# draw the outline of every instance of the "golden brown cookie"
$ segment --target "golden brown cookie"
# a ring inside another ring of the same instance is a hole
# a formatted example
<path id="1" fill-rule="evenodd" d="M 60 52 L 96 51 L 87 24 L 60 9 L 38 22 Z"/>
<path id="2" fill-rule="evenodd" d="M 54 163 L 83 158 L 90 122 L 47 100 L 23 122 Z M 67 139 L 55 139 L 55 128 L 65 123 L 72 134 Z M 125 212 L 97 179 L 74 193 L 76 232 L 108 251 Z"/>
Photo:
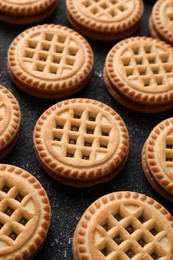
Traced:
<path id="1" fill-rule="evenodd" d="M 0 159 L 4 158 L 12 149 L 15 145 L 18 138 L 21 119 L 21 114 L 19 105 L 16 99 L 13 95 L 8 89 L 1 85 L 0 86 Z"/>
<path id="2" fill-rule="evenodd" d="M 161 39 L 165 41 L 173 46 L 173 5 L 172 0 L 158 0 L 154 5 L 152 10 L 151 17 L 149 24 L 150 34 L 154 37 Z"/>
<path id="3" fill-rule="evenodd" d="M 101 0 L 66 0 L 66 14 L 69 21 L 75 29 L 85 36 L 98 40 L 108 41 L 113 40 L 119 40 L 125 38 L 134 33 L 137 29 L 139 25 L 143 12 L 143 0 L 128 0 L 124 2 L 117 0 L 107 0 L 109 1 Z"/>
<path id="4" fill-rule="evenodd" d="M 104 74 L 103 72 L 104 82 L 105 84 L 107 89 L 113 98 L 119 102 L 122 105 L 128 108 L 137 112 L 147 113 L 151 113 L 162 112 L 167 110 L 171 108 L 172 108 L 172 103 L 164 105 L 156 106 L 158 107 L 154 106 L 153 107 L 146 105 L 142 104 L 142 106 L 138 103 L 130 100 L 117 91 L 116 90 L 111 84 L 111 82 L 109 81 L 104 68 Z"/>
<path id="5" fill-rule="evenodd" d="M 36 178 L 34 178 L 31 174 L 16 166 L 0 164 L 0 195 L 1 199 L 0 206 L 0 259 L 26 260 L 31 258 L 36 255 L 41 248 L 46 238 L 50 223 L 51 211 L 48 198 L 46 192 Z"/>
<path id="6" fill-rule="evenodd" d="M 10 75 L 15 84 L 25 92 L 38 97 L 55 99 L 69 96 L 75 93 L 85 86 L 91 76 L 93 65 L 93 52 L 88 42 L 79 34 L 73 30 L 61 25 L 47 24 L 39 25 L 26 30 L 17 36 L 10 45 L 8 52 L 8 67 Z"/>
<path id="7" fill-rule="evenodd" d="M 148 22 L 149 23 L 149 27 L 150 35 L 154 38 L 156 38 L 160 40 L 163 40 L 160 35 L 159 35 L 155 29 L 153 22 L 152 15 L 150 15 Z"/>
<path id="8" fill-rule="evenodd" d="M 157 260 L 160 259 L 171 260 L 173 255 L 173 219 L 169 212 L 160 204 L 156 201 L 149 197 L 135 192 L 125 191 L 123 192 L 114 192 L 101 197 L 91 204 L 86 210 L 79 221 L 75 230 L 73 240 L 73 259 L 76 260 L 104 260 L 108 259 L 113 260 L 123 260 L 134 259 L 139 260 L 144 259 L 148 260 L 153 259 Z"/>
<path id="9" fill-rule="evenodd" d="M 85 86 L 91 76 L 93 65 L 93 52 L 88 42 L 78 33 L 64 26 L 51 24 L 44 24 L 27 29 L 16 37 L 11 44 L 8 51 L 8 67 L 10 75 L 15 84 L 25 92 L 38 97 L 55 99 L 69 96 L 75 93 Z"/>
<path id="10" fill-rule="evenodd" d="M 111 95 L 120 103 L 133 110 L 141 112 L 158 112 L 166 110 L 173 106 L 173 93 L 172 89 L 173 79 L 173 50 L 171 46 L 162 41 L 147 37 L 131 37 L 120 42 L 114 45 L 107 55 L 104 67 L 104 83 Z"/>
<path id="11" fill-rule="evenodd" d="M 142 153 L 142 162 L 143 170 L 148 180 L 155 190 L 168 200 L 173 202 L 173 118 L 169 118 L 159 123 L 156 127 L 155 125 L 154 129 L 151 132 L 144 145 Z"/>
<path id="12" fill-rule="evenodd" d="M 31 1 L 25 0 L 1 0 L 0 3 L 0 21 L 1 21 L 12 24 L 20 25 L 24 25 L 36 23 L 45 19 L 49 17 L 55 10 L 58 4 L 58 0 L 29 0 Z"/>
<path id="13" fill-rule="evenodd" d="M 58 103 L 46 110 L 40 117 L 35 125 L 34 134 L 34 143 L 37 157 L 44 170 L 56 180 L 68 185 L 79 187 L 86 187 L 91 186 L 108 181 L 115 177 L 121 170 L 126 162 L 129 150 L 129 141 L 127 128 L 121 117 L 110 107 L 98 101 L 89 99 L 69 99 Z"/>

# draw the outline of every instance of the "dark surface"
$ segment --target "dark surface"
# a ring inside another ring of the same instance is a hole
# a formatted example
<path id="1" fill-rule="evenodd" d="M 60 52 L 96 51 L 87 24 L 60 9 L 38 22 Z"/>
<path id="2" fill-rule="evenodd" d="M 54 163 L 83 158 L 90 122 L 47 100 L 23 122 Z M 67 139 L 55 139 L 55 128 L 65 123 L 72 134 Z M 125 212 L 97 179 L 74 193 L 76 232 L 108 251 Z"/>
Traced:
<path id="1" fill-rule="evenodd" d="M 16 146 L 13 150 L 1 163 L 13 164 L 24 169 L 34 175 L 41 183 L 47 192 L 49 197 L 52 210 L 52 219 L 50 229 L 45 244 L 38 255 L 33 259 L 42 260 L 72 260 L 72 249 L 71 251 L 73 233 L 76 226 L 85 209 L 96 199 L 105 194 L 116 191 L 127 190 L 143 193 L 157 200 L 168 209 L 172 215 L 173 211 L 172 203 L 168 202 L 155 192 L 146 179 L 143 173 L 141 165 L 141 152 L 143 144 L 153 127 L 160 122 L 165 119 L 172 116 L 173 109 L 163 113 L 153 114 L 145 114 L 133 112 L 118 104 L 108 93 L 103 83 L 102 71 L 106 55 L 115 42 L 106 43 L 89 40 L 95 56 L 95 63 L 93 73 L 90 81 L 79 93 L 74 95 L 74 97 L 80 97 L 96 99 L 110 106 L 118 112 L 126 123 L 129 132 L 130 140 L 130 152 L 127 163 L 123 170 L 115 179 L 108 183 L 85 189 L 73 188 L 65 186 L 55 181 L 42 170 L 36 158 L 33 147 L 33 138 L 32 140 L 33 131 L 36 121 L 45 109 L 59 101 L 57 100 L 44 100 L 27 95 L 16 87 L 9 78 L 7 70 L 7 54 L 8 48 L 12 40 L 22 31 L 31 26 L 13 26 L 0 23 L 0 83 L 9 89 L 17 99 L 20 105 L 22 114 L 22 119 L 20 131 L 20 136 Z M 43 23 L 52 23 L 65 25 L 70 27 L 65 15 L 65 0 L 60 0 L 59 6 L 53 16 Z M 144 1 L 145 7 L 141 24 L 136 34 L 149 36 L 148 27 L 148 18 L 150 14 L 152 6 L 155 1 Z"/>

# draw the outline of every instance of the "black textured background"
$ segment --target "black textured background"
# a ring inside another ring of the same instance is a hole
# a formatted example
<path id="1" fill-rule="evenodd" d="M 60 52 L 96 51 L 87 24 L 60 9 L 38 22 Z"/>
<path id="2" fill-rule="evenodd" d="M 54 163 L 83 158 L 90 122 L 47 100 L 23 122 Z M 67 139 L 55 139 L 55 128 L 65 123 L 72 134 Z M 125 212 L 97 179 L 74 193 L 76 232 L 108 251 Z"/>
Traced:
<path id="1" fill-rule="evenodd" d="M 98 42 L 88 39 L 94 52 L 95 60 L 93 73 L 90 81 L 80 92 L 74 95 L 74 97 L 80 97 L 96 99 L 110 106 L 118 112 L 126 123 L 129 132 L 130 140 L 130 152 L 127 163 L 121 173 L 109 183 L 99 185 L 92 188 L 83 189 L 67 187 L 55 181 L 42 170 L 37 160 L 34 152 L 32 135 L 35 124 L 40 115 L 50 106 L 59 101 L 57 100 L 44 100 L 27 95 L 16 87 L 10 79 L 7 70 L 7 54 L 8 48 L 12 40 L 21 32 L 31 26 L 16 26 L 0 23 L 0 83 L 9 89 L 17 99 L 20 105 L 22 114 L 22 119 L 20 131 L 20 136 L 16 146 L 13 150 L 1 163 L 13 164 L 26 170 L 35 176 L 46 190 L 49 197 L 52 210 L 52 219 L 50 229 L 45 243 L 39 254 L 33 259 L 42 260 L 72 260 L 72 249 L 71 251 L 73 233 L 76 226 L 85 209 L 96 199 L 105 194 L 116 191 L 127 190 L 143 193 L 155 199 L 161 203 L 173 214 L 173 210 L 172 203 L 168 202 L 155 192 L 146 179 L 143 173 L 141 165 L 141 150 L 145 140 L 154 126 L 163 120 L 172 116 L 173 109 L 163 113 L 153 114 L 145 114 L 133 112 L 118 104 L 109 94 L 104 86 L 102 74 L 103 67 L 106 55 L 115 42 Z M 65 0 L 60 0 L 59 5 L 55 13 L 48 19 L 41 23 L 52 23 L 65 25 L 70 27 L 65 14 Z M 136 35 L 144 35 L 149 36 L 148 25 L 148 20 L 153 4 L 156 2 L 152 0 L 144 0 L 144 4 L 145 8 L 141 23 Z"/>

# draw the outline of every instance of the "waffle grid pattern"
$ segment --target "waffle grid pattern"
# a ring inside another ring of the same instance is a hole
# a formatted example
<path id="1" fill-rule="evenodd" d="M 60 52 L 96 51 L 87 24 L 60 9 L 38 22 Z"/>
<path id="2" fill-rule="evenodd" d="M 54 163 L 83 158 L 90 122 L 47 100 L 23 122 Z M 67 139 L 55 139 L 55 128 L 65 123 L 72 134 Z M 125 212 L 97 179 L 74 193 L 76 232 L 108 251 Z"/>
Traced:
<path id="1" fill-rule="evenodd" d="M 32 202 L 29 194 L 22 195 L 24 194 L 19 193 L 16 187 L 11 187 L 7 184 L 6 184 L 4 179 L 1 178 L 0 187 L 0 232 L 1 240 L 8 244 L 9 246 L 12 245 L 19 235 L 21 233 L 25 230 L 25 226 L 30 219 L 34 216 L 34 212 L 28 210 L 25 206 L 27 203 Z"/>
<path id="2" fill-rule="evenodd" d="M 50 33 L 42 32 L 37 40 L 38 34 L 35 39 L 34 37 L 29 39 L 24 54 L 23 61 L 28 68 L 32 71 L 36 71 L 40 73 L 46 73 L 58 76 L 63 76 L 68 73 L 73 71 L 75 66 L 75 62 L 78 55 L 79 48 L 77 44 L 70 36 L 66 36 L 56 33 Z"/>
<path id="3" fill-rule="evenodd" d="M 111 19 L 117 17 L 120 13 L 120 15 L 128 10 L 128 12 L 131 5 L 131 1 L 129 0 L 122 1 L 118 0 L 107 0 L 109 1 L 101 0 L 82 0 L 81 3 L 87 10 L 90 14 L 100 18 Z"/>
<path id="4" fill-rule="evenodd" d="M 99 159 L 105 156 L 109 151 L 109 143 L 111 139 L 111 134 L 112 124 L 109 123 L 108 119 L 104 116 L 102 112 L 97 113 L 86 111 L 88 110 L 80 111 L 69 109 L 65 116 L 61 115 L 56 117 L 56 126 L 53 130 L 53 139 L 52 141 L 54 145 L 59 147 L 60 155 L 66 157 L 70 157 L 74 159 L 80 159 L 92 161 Z"/>
<path id="5" fill-rule="evenodd" d="M 164 245 L 164 239 L 168 239 L 166 235 L 166 231 L 161 230 L 161 228 L 157 226 L 155 219 L 147 218 L 142 208 L 138 208 L 135 213 L 129 214 L 128 210 L 125 206 L 121 206 L 118 211 L 114 214 L 109 214 L 105 223 L 97 226 L 97 231 L 100 235 L 100 239 L 96 242 L 96 247 L 105 257 L 105 259 L 119 259 L 117 260 L 126 259 L 141 259 L 141 253 L 149 258 L 146 259 L 153 259 L 157 260 L 167 255 Z M 112 252 L 112 257 L 110 256 Z"/>
<path id="6" fill-rule="evenodd" d="M 125 50 L 120 59 L 124 68 L 125 75 L 128 79 L 136 84 L 140 85 L 142 87 L 148 87 L 153 86 L 160 87 L 168 84 L 173 83 L 173 61 L 171 56 L 167 53 L 163 51 L 155 45 L 145 45 L 141 46 L 132 46 Z"/>
<path id="7" fill-rule="evenodd" d="M 164 120 L 157 125 L 151 132 L 148 138 L 147 137 L 146 150 L 146 154 L 147 166 L 149 169 L 153 177 L 156 181 L 162 188 L 162 190 L 166 191 L 170 197 L 170 202 L 171 200 L 172 202 L 171 197 L 173 193 L 172 177 L 173 157 L 173 134 L 172 127 L 173 121 L 172 117 L 169 118 L 165 120 Z M 145 167 L 144 170 L 145 172 Z"/>

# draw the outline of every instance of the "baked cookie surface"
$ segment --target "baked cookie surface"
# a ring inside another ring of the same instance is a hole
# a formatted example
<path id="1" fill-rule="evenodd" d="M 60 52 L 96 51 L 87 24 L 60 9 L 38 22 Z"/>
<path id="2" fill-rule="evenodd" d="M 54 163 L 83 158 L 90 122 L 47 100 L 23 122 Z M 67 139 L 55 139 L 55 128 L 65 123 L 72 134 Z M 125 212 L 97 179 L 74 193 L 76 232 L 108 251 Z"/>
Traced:
<path id="1" fill-rule="evenodd" d="M 4 158 L 12 149 L 16 143 L 19 133 L 20 124 L 21 120 L 21 114 L 20 107 L 18 102 L 11 92 L 6 88 L 4 86 L 0 85 L 0 159 Z"/>
<path id="2" fill-rule="evenodd" d="M 79 34 L 73 30 L 64 26 L 51 24 L 45 24 L 32 27 L 19 34 L 13 41 L 10 46 L 8 52 L 8 67 L 10 75 L 15 84 L 24 91 L 32 95 L 45 98 L 62 98 L 73 94 L 81 89 L 87 82 L 90 78 L 93 66 L 93 52 L 88 42 Z"/>
<path id="3" fill-rule="evenodd" d="M 76 227 L 73 239 L 73 254 L 74 260 L 98 260 L 112 259 L 116 260 L 141 259 L 164 259 L 171 260 L 173 253 L 173 219 L 169 212 L 160 204 L 151 198 L 139 193 L 126 191 L 111 193 L 99 198 L 90 205 L 83 214 Z"/>
<path id="4" fill-rule="evenodd" d="M 0 259 L 11 259 L 15 260 L 20 259 L 31 259 L 40 249 L 45 239 L 49 228 L 50 220 L 50 211 L 51 211 L 48 198 L 45 191 L 39 182 L 29 173 L 19 167 L 5 164 L 0 164 L 0 195 L 1 199 L 0 206 Z"/>
<path id="5" fill-rule="evenodd" d="M 151 20 L 149 25 L 150 31 L 150 32 L 153 37 L 160 38 L 173 46 L 173 4 L 171 0 L 159 0 L 154 4 L 151 15 Z"/>
<path id="6" fill-rule="evenodd" d="M 165 110 L 172 107 L 173 93 L 172 87 L 173 81 L 173 60 L 172 47 L 164 42 L 162 41 L 147 37 L 132 37 L 115 44 L 109 52 L 106 59 L 104 69 L 104 78 L 105 84 L 111 94 L 120 102 L 124 100 L 124 105 L 134 110 L 141 112 L 154 112 Z M 121 97 L 120 101 L 116 96 L 116 92 Z M 144 109 L 141 105 L 144 105 Z"/>
<path id="7" fill-rule="evenodd" d="M 57 103 L 44 112 L 37 121 L 34 131 L 34 142 L 37 156 L 39 161 L 47 173 L 59 181 L 74 186 L 84 186 L 82 187 L 92 186 L 111 179 L 121 170 L 124 165 L 128 155 L 129 145 L 128 133 L 125 124 L 119 115 L 110 107 L 98 101 L 89 99 L 71 99 Z"/>
<path id="8" fill-rule="evenodd" d="M 137 28 L 141 19 L 143 12 L 143 2 L 140 0 L 128 0 L 124 2 L 117 0 L 115 1 L 109 0 L 105 2 L 104 0 L 66 0 L 66 11 L 67 17 L 70 22 L 73 26 L 77 30 L 83 34 L 97 40 L 119 40 L 126 37 L 134 32 Z"/>
<path id="9" fill-rule="evenodd" d="M 168 200 L 173 202 L 173 118 L 168 118 L 159 123 L 151 132 L 145 143 L 143 148 L 142 159 L 142 163 L 144 172 L 147 178 L 155 190 Z"/>
<path id="10" fill-rule="evenodd" d="M 1 21 L 12 24 L 21 25 L 25 25 L 35 23 L 45 19 L 49 17 L 55 10 L 58 4 L 58 0 L 30 0 L 32 1 L 26 0 L 1 0 L 0 5 L 0 21 Z"/>

